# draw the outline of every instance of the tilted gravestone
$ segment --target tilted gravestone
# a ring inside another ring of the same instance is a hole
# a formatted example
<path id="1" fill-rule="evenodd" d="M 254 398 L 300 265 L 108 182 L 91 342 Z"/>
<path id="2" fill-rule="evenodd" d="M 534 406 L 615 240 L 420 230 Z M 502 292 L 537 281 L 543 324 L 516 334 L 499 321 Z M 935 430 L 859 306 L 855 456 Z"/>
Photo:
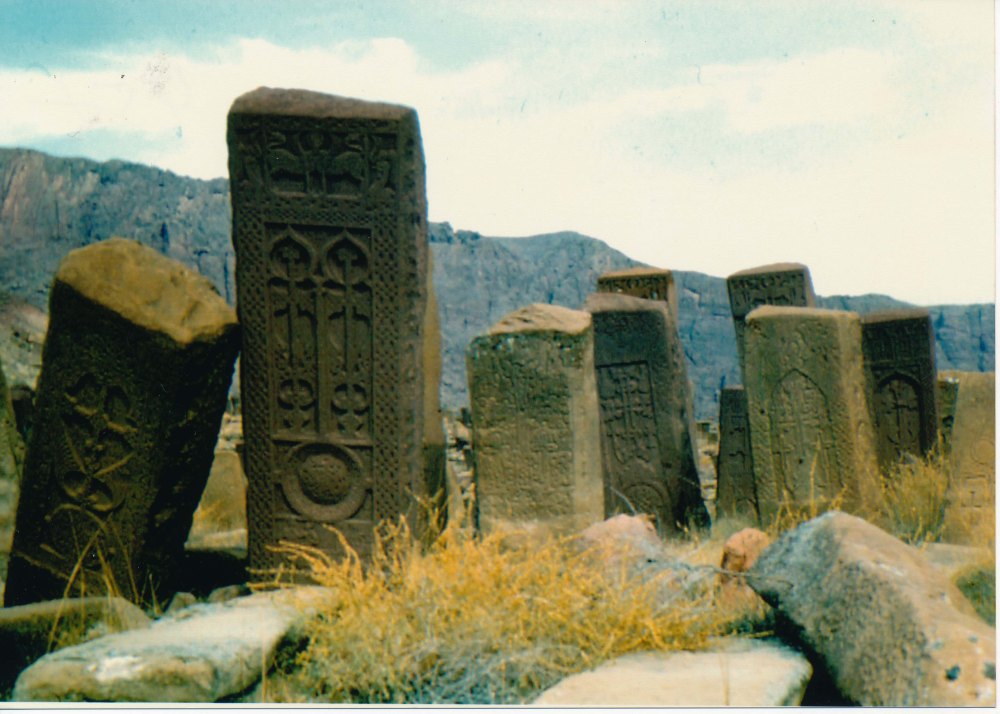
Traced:
<path id="1" fill-rule="evenodd" d="M 639 267 L 604 273 L 598 277 L 597 288 L 598 292 L 617 293 L 645 299 L 662 301 L 669 306 L 675 325 L 678 320 L 678 305 L 675 282 L 671 271 L 663 269 Z"/>
<path id="2" fill-rule="evenodd" d="M 484 532 L 523 529 L 562 534 L 584 528 L 604 518 L 599 419 L 593 352 L 593 335 L 590 314 L 557 306 L 536 304 L 506 315 L 487 332 L 471 341 L 467 355 L 475 460 L 475 478 L 479 525 Z"/>
<path id="3" fill-rule="evenodd" d="M 762 305 L 802 307 L 814 307 L 815 299 L 810 274 L 807 266 L 797 263 L 777 263 L 740 271 L 727 277 L 726 282 L 734 324 L 737 350 L 744 381 L 746 383 L 745 362 L 745 346 L 746 318 L 752 310 Z"/>
<path id="4" fill-rule="evenodd" d="M 940 375 L 957 383 L 957 398 L 955 403 L 949 462 L 950 478 L 944 524 L 944 538 L 951 542 L 985 544 L 994 540 L 995 508 L 995 373 L 947 371 Z"/>
<path id="5" fill-rule="evenodd" d="M 151 249 L 125 239 L 112 239 L 70 252 L 61 262 L 50 295 L 50 318 L 38 388 L 35 419 L 27 455 L 4 605 L 14 605 L 71 595 L 89 595 L 118 592 L 136 602 L 166 601 L 175 583 L 192 517 L 209 473 L 239 342 L 236 316 L 207 279 Z"/>
<path id="6" fill-rule="evenodd" d="M 416 498 L 427 493 L 423 464 L 425 439 L 424 334 L 427 321 L 427 228 L 423 154 L 416 112 L 408 108 L 295 90 L 261 88 L 237 98 L 229 112 L 228 137 L 239 311 L 244 330 L 241 376 L 251 569 L 274 569 L 287 563 L 269 547 L 283 540 L 314 546 L 334 556 L 342 552 L 334 527 L 363 558 L 370 555 L 377 523 L 406 515 L 417 521 Z"/>
<path id="7" fill-rule="evenodd" d="M 928 310 L 918 308 L 873 312 L 862 317 L 862 344 L 866 377 L 867 395 L 871 419 L 874 428 L 879 465 L 883 472 L 889 472 L 904 455 L 919 456 L 927 454 L 937 440 L 936 375 L 934 356 L 934 335 Z"/>
<path id="8" fill-rule="evenodd" d="M 587 298 L 585 309 L 591 313 L 594 333 L 594 355 L 601 422 L 601 439 L 604 469 L 605 516 L 632 512 L 652 515 L 660 533 L 676 532 L 690 525 L 708 525 L 708 515 L 701 497 L 693 436 L 693 417 L 688 398 L 685 358 L 671 311 L 663 302 L 598 291 Z"/>
<path id="9" fill-rule="evenodd" d="M 831 506 L 839 498 L 841 510 L 852 512 L 879 506 L 880 492 L 872 429 L 864 389 L 860 318 L 856 313 L 808 308 L 761 306 L 747 316 L 745 381 L 758 509 L 762 524 L 771 523 L 784 501 L 797 507 L 814 502 Z"/>
<path id="10" fill-rule="evenodd" d="M 752 522 L 757 522 L 758 518 L 746 393 L 743 386 L 723 387 L 720 394 L 719 429 L 719 441 L 716 508 L 719 515 L 748 517 Z"/>

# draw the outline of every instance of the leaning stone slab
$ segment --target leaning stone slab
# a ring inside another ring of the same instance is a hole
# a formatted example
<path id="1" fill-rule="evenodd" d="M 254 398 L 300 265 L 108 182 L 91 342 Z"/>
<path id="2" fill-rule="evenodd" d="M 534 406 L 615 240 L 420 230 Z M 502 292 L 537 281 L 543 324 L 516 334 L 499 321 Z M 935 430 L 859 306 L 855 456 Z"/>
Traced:
<path id="1" fill-rule="evenodd" d="M 823 660 L 842 695 L 863 706 L 995 706 L 996 632 L 977 617 L 973 608 L 946 575 L 927 563 L 920 552 L 861 519 L 841 512 L 829 512 L 784 534 L 762 554 L 748 574 L 749 583 L 766 601 L 797 626 L 805 643 Z"/>
<path id="2" fill-rule="evenodd" d="M 793 706 L 800 703 L 812 673 L 808 660 L 801 654 L 776 641 L 726 638 L 711 650 L 703 652 L 650 652 L 625 655 L 591 671 L 571 676 L 544 692 L 531 704 L 548 707 L 718 707 L 724 706 L 755 707 Z"/>
<path id="3" fill-rule="evenodd" d="M 747 316 L 745 389 L 747 397 L 757 504 L 762 525 L 772 522 L 784 502 L 801 507 L 813 501 L 830 504 L 841 498 L 843 511 L 877 507 L 881 496 L 871 427 L 865 395 L 861 348 L 860 319 L 855 313 L 809 308 L 762 306 Z"/>
<path id="4" fill-rule="evenodd" d="M 192 605 L 141 630 L 112 635 L 46 655 L 22 673 L 15 684 L 12 697 L 15 701 L 108 702 L 212 702 L 243 692 L 255 684 L 272 661 L 278 644 L 287 634 L 320 606 L 325 596 L 322 587 L 303 587 L 290 590 L 260 593 L 215 604 Z"/>
<path id="5" fill-rule="evenodd" d="M 671 312 L 674 324 L 678 324 L 678 303 L 675 282 L 671 271 L 657 268 L 632 268 L 604 273 L 598 277 L 597 288 L 598 292 L 618 293 L 644 299 L 660 301 L 666 304 Z"/>
<path id="6" fill-rule="evenodd" d="M 733 317 L 737 348 L 740 365 L 746 384 L 745 359 L 745 345 L 746 317 L 756 308 L 763 305 L 806 307 L 815 307 L 815 299 L 809 270 L 805 265 L 797 263 L 777 263 L 744 270 L 728 276 L 726 280 L 730 304 Z"/>
<path id="7" fill-rule="evenodd" d="M 611 293 L 594 293 L 587 297 L 585 310 L 591 313 L 594 335 L 594 353 L 601 424 L 601 448 L 603 456 L 605 514 L 642 513 L 652 515 L 660 533 L 677 533 L 690 526 L 708 526 L 708 513 L 702 500 L 693 433 L 694 418 L 688 398 L 686 364 L 675 321 L 664 302 Z"/>
<path id="8" fill-rule="evenodd" d="M 206 279 L 179 263 L 133 241 L 115 238 L 70 252 L 61 262 L 50 295 L 50 318 L 36 404 L 36 414 L 26 463 L 5 597 L 7 606 L 88 593 L 118 592 L 135 602 L 168 598 L 197 503 L 208 475 L 238 347 L 239 333 L 235 314 Z"/>
<path id="9" fill-rule="evenodd" d="M 984 373 L 948 371 L 941 375 L 957 382 L 958 391 L 955 403 L 949 459 L 951 475 L 948 491 L 943 536 L 946 541 L 984 546 L 995 541 L 995 496 L 996 474 L 995 435 L 995 376 L 994 372 Z"/>
<path id="10" fill-rule="evenodd" d="M 0 609 L 0 652 L 4 653 L 0 660 L 0 693 L 6 698 L 19 673 L 48 652 L 73 642 L 122 631 L 146 628 L 151 622 L 150 618 L 137 606 L 121 598 L 113 597 L 88 597 L 33 603 L 26 605 Z"/>
<path id="11" fill-rule="evenodd" d="M 252 569 L 273 569 L 288 563 L 270 547 L 285 539 L 311 545 L 331 554 L 343 552 L 333 526 L 363 558 L 369 556 L 377 523 L 406 515 L 416 524 L 417 497 L 427 495 L 423 446 L 436 467 L 439 436 L 426 431 L 425 414 L 434 414 L 434 391 L 424 392 L 425 356 L 434 352 L 433 340 L 424 342 L 424 332 L 434 319 L 427 312 L 427 223 L 423 157 L 417 114 L 409 108 L 296 90 L 260 88 L 236 98 L 228 115 L 228 139 L 239 312 L 244 329 L 241 374 L 250 560 Z"/>
<path id="12" fill-rule="evenodd" d="M 7 563 L 13 539 L 16 513 L 19 497 L 19 485 L 24 465 L 25 447 L 15 416 L 16 412 L 11 392 L 8 388 L 2 367 L 0 367 L 0 580 L 6 579 Z"/>
<path id="13" fill-rule="evenodd" d="M 476 466 L 475 475 L 480 528 L 485 531 L 514 529 L 564 533 L 579 530 L 604 519 L 599 419 L 593 351 L 592 319 L 588 313 L 551 305 L 535 304 L 511 313 L 470 343 L 467 356 Z"/>
<path id="14" fill-rule="evenodd" d="M 934 334 L 929 312 L 921 307 L 912 309 L 880 311 L 867 314 L 862 319 L 862 341 L 868 402 L 876 439 L 876 447 L 880 468 L 886 474 L 906 455 L 918 457 L 926 455 L 935 444 L 938 430 Z"/>
<path id="15" fill-rule="evenodd" d="M 717 469 L 716 506 L 718 515 L 739 518 L 745 518 L 754 523 L 758 522 L 757 499 L 754 478 L 747 400 L 744 386 L 723 387 L 720 393 L 719 420 L 719 443 Z"/>

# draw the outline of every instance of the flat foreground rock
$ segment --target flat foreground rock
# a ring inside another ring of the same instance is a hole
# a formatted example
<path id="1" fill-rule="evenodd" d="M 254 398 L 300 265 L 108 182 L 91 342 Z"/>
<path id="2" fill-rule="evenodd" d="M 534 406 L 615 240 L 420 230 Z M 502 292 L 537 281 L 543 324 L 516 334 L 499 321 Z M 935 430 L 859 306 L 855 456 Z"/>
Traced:
<path id="1" fill-rule="evenodd" d="M 661 706 L 742 706 L 742 707 L 799 705 L 813 669 L 803 655 L 777 642 L 728 638 L 713 651 L 664 653 L 652 652 L 625 655 L 594 670 L 568 677 L 542 694 L 533 704 L 539 706 L 603 706 L 608 707 Z"/>
<path id="2" fill-rule="evenodd" d="M 798 627 L 804 642 L 824 660 L 836 686 L 844 696 L 863 706 L 994 706 L 996 696 L 995 670 L 996 630 L 980 620 L 971 605 L 946 575 L 928 563 L 919 551 L 857 517 L 831 511 L 785 534 L 763 553 L 748 573 L 749 584 L 768 602 Z"/>
<path id="3" fill-rule="evenodd" d="M 140 631 L 120 633 L 48 654 L 22 673 L 14 686 L 13 701 L 212 702 L 244 691 L 257 682 L 271 662 L 280 640 L 318 605 L 325 593 L 321 588 L 307 587 L 251 595 L 222 603 L 191 606 Z"/>

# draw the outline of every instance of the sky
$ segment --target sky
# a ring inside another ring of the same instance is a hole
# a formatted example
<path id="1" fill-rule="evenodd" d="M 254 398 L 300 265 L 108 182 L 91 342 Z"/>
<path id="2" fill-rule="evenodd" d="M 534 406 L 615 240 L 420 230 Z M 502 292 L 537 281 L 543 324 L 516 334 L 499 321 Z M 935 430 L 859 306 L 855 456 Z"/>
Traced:
<path id="1" fill-rule="evenodd" d="M 428 218 L 496 237 L 573 230 L 600 239 L 633 258 L 663 268 L 721 276 L 770 262 L 805 262 L 818 295 L 879 293 L 917 304 L 994 302 L 996 268 L 994 0 L 363 0 L 271 2 L 252 0 L 0 0 L 0 146 L 26 146 L 58 155 L 133 161 L 204 179 L 227 175 L 226 114 L 235 97 L 259 86 L 299 88 L 412 106 L 418 112 L 427 164 Z"/>

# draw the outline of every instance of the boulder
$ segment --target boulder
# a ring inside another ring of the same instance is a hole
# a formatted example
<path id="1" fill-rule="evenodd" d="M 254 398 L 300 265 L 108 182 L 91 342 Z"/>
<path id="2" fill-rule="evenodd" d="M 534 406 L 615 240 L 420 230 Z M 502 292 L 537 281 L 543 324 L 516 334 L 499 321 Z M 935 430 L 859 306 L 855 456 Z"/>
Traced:
<path id="1" fill-rule="evenodd" d="M 191 605 L 139 632 L 123 632 L 55 652 L 41 658 L 18 677 L 11 698 L 16 701 L 212 702 L 244 692 L 261 678 L 282 639 L 321 604 L 325 590 L 316 586 L 259 593 L 221 603 Z"/>
<path id="2" fill-rule="evenodd" d="M 726 638 L 711 650 L 703 652 L 648 652 L 625 655 L 590 671 L 568 677 L 546 691 L 531 704 L 538 706 L 553 707 L 571 706 L 576 707 L 710 707 L 727 706 L 754 707 L 791 706 L 800 703 L 812 670 L 808 660 L 801 654 L 775 641 Z"/>
<path id="3" fill-rule="evenodd" d="M 919 551 L 857 517 L 832 511 L 788 531 L 763 553 L 748 573 L 749 583 L 760 596 L 794 624 L 804 642 L 824 664 L 840 694 L 863 706 L 995 706 L 995 630 L 978 618 L 972 606 L 945 574 L 927 563 Z"/>

